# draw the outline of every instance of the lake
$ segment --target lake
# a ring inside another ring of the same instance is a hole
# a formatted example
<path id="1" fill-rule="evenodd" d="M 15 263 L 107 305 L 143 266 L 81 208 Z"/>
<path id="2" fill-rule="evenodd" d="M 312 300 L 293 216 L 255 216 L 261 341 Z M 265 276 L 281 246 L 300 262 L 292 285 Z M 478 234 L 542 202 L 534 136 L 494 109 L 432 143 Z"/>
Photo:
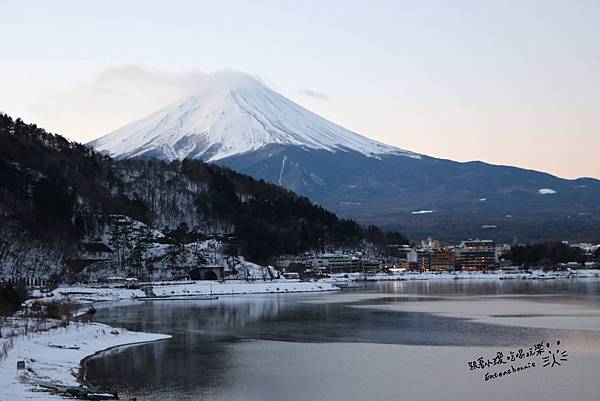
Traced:
<path id="1" fill-rule="evenodd" d="M 223 297 L 214 301 L 162 301 L 121 304 L 97 310 L 96 321 L 139 331 L 166 333 L 174 336 L 170 340 L 110 350 L 88 360 L 86 377 L 89 382 L 118 391 L 122 398 L 135 397 L 139 400 L 261 400 L 425 400 L 596 400 L 600 389 L 600 280 L 499 281 L 451 280 L 372 283 L 334 293 L 285 294 Z"/>

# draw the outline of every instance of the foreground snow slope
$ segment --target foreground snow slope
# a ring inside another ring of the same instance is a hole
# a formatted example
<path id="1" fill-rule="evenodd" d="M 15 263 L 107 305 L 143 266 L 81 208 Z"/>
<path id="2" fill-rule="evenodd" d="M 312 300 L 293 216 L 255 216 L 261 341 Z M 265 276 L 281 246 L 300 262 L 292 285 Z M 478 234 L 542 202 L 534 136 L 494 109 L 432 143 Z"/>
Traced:
<path id="1" fill-rule="evenodd" d="M 14 401 L 27 400 L 55 400 L 60 398 L 40 390 L 36 383 L 42 381 L 71 386 L 79 385 L 75 376 L 79 370 L 81 360 L 100 351 L 119 346 L 137 343 L 155 341 L 170 338 L 169 335 L 132 332 L 97 323 L 79 324 L 73 323 L 67 327 L 15 338 L 14 348 L 9 351 L 6 359 L 0 362 L 0 400 L 10 400 Z M 16 371 L 17 360 L 26 362 L 26 370 Z"/>

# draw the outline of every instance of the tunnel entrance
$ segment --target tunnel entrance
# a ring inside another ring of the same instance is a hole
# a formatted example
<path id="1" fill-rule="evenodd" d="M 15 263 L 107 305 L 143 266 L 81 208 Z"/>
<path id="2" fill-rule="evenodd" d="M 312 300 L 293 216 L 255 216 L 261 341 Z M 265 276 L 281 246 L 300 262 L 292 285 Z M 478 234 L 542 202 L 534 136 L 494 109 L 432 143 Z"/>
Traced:
<path id="1" fill-rule="evenodd" d="M 210 281 L 218 280 L 218 276 L 214 271 L 210 270 L 210 271 L 205 272 L 203 276 L 203 280 L 212 280 Z"/>
<path id="2" fill-rule="evenodd" d="M 223 279 L 224 274 L 223 267 L 217 266 L 203 266 L 192 269 L 189 273 L 190 280 L 200 281 L 198 280 L 213 281 Z"/>

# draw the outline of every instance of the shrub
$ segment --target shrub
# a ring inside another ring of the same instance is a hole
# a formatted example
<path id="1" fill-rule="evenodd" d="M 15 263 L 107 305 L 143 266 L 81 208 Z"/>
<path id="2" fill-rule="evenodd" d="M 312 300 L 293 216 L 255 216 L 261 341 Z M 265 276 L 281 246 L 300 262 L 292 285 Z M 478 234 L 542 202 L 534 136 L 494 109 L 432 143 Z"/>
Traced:
<path id="1" fill-rule="evenodd" d="M 46 317 L 54 319 L 61 319 L 65 318 L 68 320 L 73 316 L 78 307 L 77 304 L 61 302 L 54 302 L 46 304 Z"/>
<path id="2" fill-rule="evenodd" d="M 15 285 L 7 283 L 0 283 L 0 314 L 7 315 L 13 314 L 15 312 L 20 308 L 22 303 L 28 298 L 28 290 L 24 284 L 17 284 Z"/>

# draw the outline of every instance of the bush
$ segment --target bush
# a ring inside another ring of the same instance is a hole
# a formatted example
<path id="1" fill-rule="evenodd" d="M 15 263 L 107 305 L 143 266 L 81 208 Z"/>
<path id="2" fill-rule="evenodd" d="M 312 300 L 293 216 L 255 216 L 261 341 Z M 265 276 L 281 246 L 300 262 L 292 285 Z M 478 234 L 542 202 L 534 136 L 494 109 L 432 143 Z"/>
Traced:
<path id="1" fill-rule="evenodd" d="M 29 296 L 27 288 L 24 284 L 17 284 L 15 285 L 7 283 L 0 283 L 0 314 L 7 315 L 13 314 L 15 312 L 20 308 L 22 304 Z"/>
<path id="2" fill-rule="evenodd" d="M 78 304 L 59 302 L 53 302 L 46 305 L 46 317 L 53 319 L 57 319 L 59 320 L 65 318 L 68 320 L 73 316 L 78 307 Z"/>

